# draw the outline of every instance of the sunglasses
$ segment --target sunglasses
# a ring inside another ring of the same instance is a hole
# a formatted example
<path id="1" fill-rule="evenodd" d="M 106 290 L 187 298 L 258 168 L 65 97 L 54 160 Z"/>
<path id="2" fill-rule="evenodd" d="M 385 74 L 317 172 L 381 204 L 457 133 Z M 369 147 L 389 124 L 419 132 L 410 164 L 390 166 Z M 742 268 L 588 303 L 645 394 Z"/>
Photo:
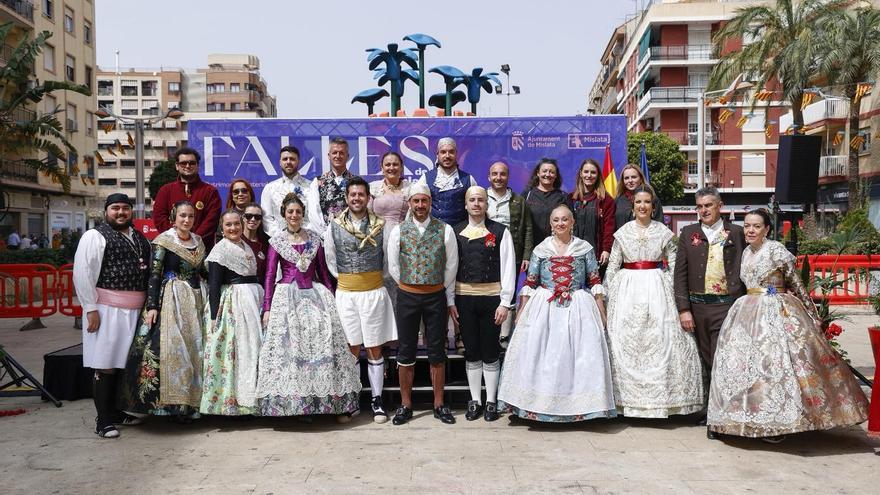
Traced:
<path id="1" fill-rule="evenodd" d="M 249 195 L 250 193 L 248 189 L 244 188 L 239 188 L 237 189 L 233 189 L 232 192 L 233 195 L 247 194 Z"/>
<path id="2" fill-rule="evenodd" d="M 258 214 L 246 213 L 242 216 L 244 216 L 245 220 L 249 221 L 254 220 L 262 220 L 263 216 L 264 215 Z"/>
<path id="3" fill-rule="evenodd" d="M 179 161 L 178 160 L 177 165 L 186 166 L 195 166 L 199 163 L 195 160 L 187 160 L 185 161 Z"/>

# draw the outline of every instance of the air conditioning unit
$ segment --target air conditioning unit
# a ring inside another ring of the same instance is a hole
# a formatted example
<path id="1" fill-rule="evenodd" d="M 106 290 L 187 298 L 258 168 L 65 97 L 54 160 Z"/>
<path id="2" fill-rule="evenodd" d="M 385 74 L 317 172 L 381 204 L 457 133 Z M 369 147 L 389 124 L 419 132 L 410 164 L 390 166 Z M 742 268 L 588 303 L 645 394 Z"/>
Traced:
<path id="1" fill-rule="evenodd" d="M 78 128 L 77 121 L 72 119 L 67 119 L 66 122 L 66 130 L 69 132 L 74 132 L 78 131 Z"/>

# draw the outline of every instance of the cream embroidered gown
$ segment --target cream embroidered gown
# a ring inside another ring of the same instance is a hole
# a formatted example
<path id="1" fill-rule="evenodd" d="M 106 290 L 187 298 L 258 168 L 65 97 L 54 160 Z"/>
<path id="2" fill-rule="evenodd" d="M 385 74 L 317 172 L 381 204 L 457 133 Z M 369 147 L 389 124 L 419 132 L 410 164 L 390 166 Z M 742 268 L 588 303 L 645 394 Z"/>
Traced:
<path id="1" fill-rule="evenodd" d="M 816 308 L 806 292 L 795 268 L 795 259 L 780 242 L 766 240 L 756 252 L 748 246 L 742 256 L 741 277 L 750 293 L 734 302 L 720 332 L 713 369 L 708 408 L 708 422 L 710 429 L 718 433 L 750 437 L 762 437 L 859 424 L 867 419 L 867 400 L 858 383 L 846 364 L 827 342 L 819 326 Z"/>
<path id="2" fill-rule="evenodd" d="M 634 221 L 629 221 L 616 232 L 605 280 L 609 292 L 607 327 L 615 400 L 618 413 L 632 417 L 664 418 L 676 414 L 689 414 L 703 409 L 703 390 L 700 361 L 694 336 L 682 329 L 674 300 L 672 277 L 676 252 L 676 244 L 672 232 L 661 223 L 654 221 L 646 228 Z M 665 259 L 671 264 L 668 269 L 642 267 L 638 269 L 629 264 L 636 262 L 660 262 Z"/>

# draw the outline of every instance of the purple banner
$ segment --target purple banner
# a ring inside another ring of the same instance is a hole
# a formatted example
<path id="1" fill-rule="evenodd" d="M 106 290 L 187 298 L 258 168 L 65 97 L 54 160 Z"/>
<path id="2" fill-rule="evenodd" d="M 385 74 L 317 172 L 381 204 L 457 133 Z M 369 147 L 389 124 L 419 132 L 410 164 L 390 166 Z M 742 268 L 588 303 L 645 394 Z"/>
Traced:
<path id="1" fill-rule="evenodd" d="M 475 177 L 481 185 L 488 185 L 488 168 L 496 161 L 505 161 L 510 167 L 510 186 L 518 192 L 524 189 L 534 167 L 541 157 L 555 158 L 560 166 L 565 190 L 570 191 L 575 183 L 578 168 L 584 159 L 591 158 L 603 165 L 606 144 L 610 144 L 613 164 L 618 171 L 626 164 L 626 118 L 620 115 L 602 116 L 503 118 L 382 118 L 331 120 L 260 119 L 256 120 L 193 120 L 188 123 L 188 143 L 202 154 L 202 179 L 217 186 L 225 203 L 229 183 L 234 178 L 244 178 L 253 185 L 258 199 L 263 185 L 279 177 L 279 149 L 287 145 L 294 145 L 301 150 L 300 172 L 309 179 L 329 169 L 328 151 L 330 139 L 339 136 L 348 140 L 350 155 L 349 170 L 369 181 L 381 178 L 379 158 L 387 151 L 394 150 L 403 155 L 406 177 L 416 179 L 435 166 L 437 141 L 444 136 L 456 139 L 460 166 Z"/>

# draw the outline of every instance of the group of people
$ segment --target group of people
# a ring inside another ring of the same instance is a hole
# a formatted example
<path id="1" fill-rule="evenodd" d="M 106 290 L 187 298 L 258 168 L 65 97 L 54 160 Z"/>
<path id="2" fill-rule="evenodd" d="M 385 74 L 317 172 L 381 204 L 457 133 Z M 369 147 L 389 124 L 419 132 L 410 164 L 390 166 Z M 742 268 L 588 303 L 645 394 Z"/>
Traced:
<path id="1" fill-rule="evenodd" d="M 74 280 L 87 321 L 83 331 L 84 365 L 95 369 L 96 434 L 118 437 L 117 425 L 139 424 L 142 412 L 186 423 L 202 414 L 309 417 L 327 413 L 346 423 L 359 409 L 361 347 L 366 355 L 372 416 L 380 424 L 390 418 L 383 401 L 387 344 L 395 341 L 401 401 L 390 421 L 399 426 L 413 417 L 412 392 L 420 332 L 429 364 L 435 418 L 447 424 L 457 420 L 443 398 L 449 333 L 463 353 L 470 396 L 464 419 L 494 421 L 503 413 L 535 421 L 566 422 L 618 416 L 658 418 L 704 412 L 710 439 L 720 434 L 776 439 L 788 433 L 856 424 L 867 419 L 867 400 L 845 363 L 824 339 L 818 315 L 795 270 L 795 259 L 781 244 L 767 239 L 771 219 L 763 209 L 745 215 L 744 228 L 721 219 L 721 195 L 712 187 L 695 193 L 699 223 L 684 228 L 678 238 L 662 223 L 662 206 L 637 165 L 624 167 L 615 200 L 603 187 L 599 165 L 589 158 L 580 165 L 572 194 L 562 191 L 559 167 L 553 159 L 540 159 L 522 196 L 510 190 L 508 165 L 500 161 L 490 166 L 487 189 L 459 166 L 455 140 L 444 138 L 438 142 L 436 166 L 413 183 L 403 178 L 402 156 L 392 150 L 381 157 L 382 179 L 369 183 L 348 171 L 348 142 L 336 137 L 329 145 L 330 170 L 310 182 L 299 175 L 300 150 L 288 145 L 279 152 L 282 177 L 266 185 L 259 205 L 247 180 L 233 179 L 222 214 L 218 191 L 198 178 L 199 153 L 184 147 L 176 152 L 179 180 L 162 187 L 154 202 L 154 220 L 161 233 L 151 244 L 131 226 L 131 199 L 120 193 L 107 197 L 104 223 L 84 235 L 76 254 Z M 526 272 L 517 303 L 517 275 Z"/>

